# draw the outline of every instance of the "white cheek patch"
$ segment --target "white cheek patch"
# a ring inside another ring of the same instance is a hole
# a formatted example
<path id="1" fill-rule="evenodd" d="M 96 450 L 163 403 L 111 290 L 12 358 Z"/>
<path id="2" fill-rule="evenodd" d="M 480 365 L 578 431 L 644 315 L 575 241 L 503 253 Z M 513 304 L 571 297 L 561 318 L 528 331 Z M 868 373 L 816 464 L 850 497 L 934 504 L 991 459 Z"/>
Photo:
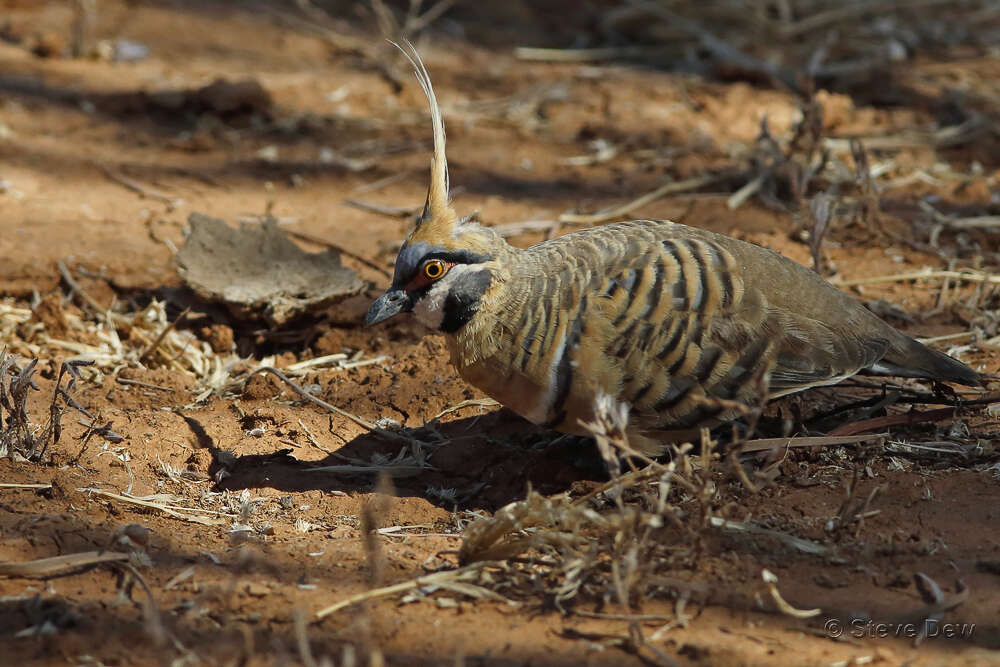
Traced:
<path id="1" fill-rule="evenodd" d="M 465 273 L 479 270 L 475 265 L 459 264 L 452 267 L 445 277 L 436 282 L 427 293 L 414 304 L 413 313 L 420 322 L 429 328 L 436 330 L 440 329 L 445 316 L 445 305 L 447 297 L 454 283 Z"/>
<path id="2" fill-rule="evenodd" d="M 440 329 L 444 316 L 444 306 L 448 291 L 448 287 L 445 283 L 447 277 L 433 286 L 414 306 L 413 311 L 416 318 L 424 325 L 435 330 Z"/>

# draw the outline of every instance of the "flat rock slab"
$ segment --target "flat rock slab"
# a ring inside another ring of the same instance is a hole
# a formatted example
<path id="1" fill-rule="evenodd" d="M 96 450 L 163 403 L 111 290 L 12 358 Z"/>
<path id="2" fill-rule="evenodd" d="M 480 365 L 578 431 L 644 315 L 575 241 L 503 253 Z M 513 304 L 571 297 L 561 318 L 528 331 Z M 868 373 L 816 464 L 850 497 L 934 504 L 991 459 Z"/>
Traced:
<path id="1" fill-rule="evenodd" d="M 263 319 L 273 326 L 279 326 L 307 312 L 315 312 L 341 300 L 359 293 L 367 286 L 352 269 L 342 266 L 339 253 L 331 249 L 318 253 L 306 252 L 293 243 L 272 220 L 259 225 L 230 226 L 224 221 L 193 212 L 189 218 L 190 230 L 185 244 L 176 255 L 178 270 L 185 283 L 201 297 L 207 300 L 224 303 L 239 319 Z"/>

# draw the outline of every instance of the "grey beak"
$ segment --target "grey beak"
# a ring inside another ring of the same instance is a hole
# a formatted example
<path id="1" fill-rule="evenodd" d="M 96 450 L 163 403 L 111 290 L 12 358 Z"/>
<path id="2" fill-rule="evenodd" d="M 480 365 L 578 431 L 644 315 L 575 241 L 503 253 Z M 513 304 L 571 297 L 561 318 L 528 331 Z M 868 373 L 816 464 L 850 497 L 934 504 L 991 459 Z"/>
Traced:
<path id="1" fill-rule="evenodd" d="M 412 297 L 404 290 L 391 288 L 387 292 L 373 302 L 368 311 L 365 318 L 365 326 L 370 326 L 385 321 L 402 312 L 407 312 L 413 308 Z"/>

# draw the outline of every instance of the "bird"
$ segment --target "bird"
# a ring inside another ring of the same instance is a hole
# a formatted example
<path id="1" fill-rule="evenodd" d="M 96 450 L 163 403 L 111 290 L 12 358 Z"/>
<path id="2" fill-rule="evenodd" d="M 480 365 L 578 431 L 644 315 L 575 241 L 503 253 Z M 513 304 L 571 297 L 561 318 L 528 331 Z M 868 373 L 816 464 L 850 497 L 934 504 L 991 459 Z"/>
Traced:
<path id="1" fill-rule="evenodd" d="M 364 321 L 368 327 L 406 312 L 444 337 L 452 363 L 464 380 L 531 422 L 561 433 L 586 436 L 599 395 L 628 405 L 627 435 L 631 446 L 644 454 L 661 454 L 667 445 L 702 428 L 732 421 L 768 400 L 813 387 L 835 384 L 858 373 L 948 381 L 970 386 L 982 385 L 984 376 L 959 361 L 932 349 L 887 324 L 858 301 L 805 266 L 763 247 L 713 232 L 664 220 L 633 220 L 578 230 L 523 249 L 511 245 L 492 229 L 468 217 L 460 217 L 451 204 L 443 118 L 426 67 L 413 45 L 399 46 L 410 61 L 429 104 L 433 139 L 429 187 L 421 214 L 397 254 L 391 287 L 371 304 Z"/>

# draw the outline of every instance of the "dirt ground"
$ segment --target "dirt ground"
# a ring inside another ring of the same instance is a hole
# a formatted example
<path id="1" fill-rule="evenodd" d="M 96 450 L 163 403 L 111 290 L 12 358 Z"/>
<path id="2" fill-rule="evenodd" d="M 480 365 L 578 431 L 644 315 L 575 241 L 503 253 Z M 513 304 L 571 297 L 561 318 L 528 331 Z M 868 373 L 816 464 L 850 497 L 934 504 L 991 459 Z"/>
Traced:
<path id="1" fill-rule="evenodd" d="M 384 46 L 365 3 L 340 3 L 328 23 L 285 3 L 102 1 L 82 41 L 90 55 L 72 58 L 74 3 L 5 0 L 0 5 L 0 341 L 21 360 L 39 359 L 26 409 L 33 425 L 45 425 L 63 361 L 95 358 L 69 393 L 89 415 L 67 408 L 61 436 L 37 461 L 9 452 L 0 466 L 0 565 L 86 552 L 131 553 L 131 561 L 62 570 L 52 576 L 0 575 L 0 653 L 5 664 L 453 664 L 916 665 L 1000 663 L 1000 425 L 988 400 L 909 426 L 896 419 L 865 444 L 778 451 L 770 483 L 757 493 L 738 492 L 736 518 L 823 545 L 826 555 L 809 554 L 763 534 L 709 534 L 702 554 L 663 574 L 680 583 L 624 609 L 612 595 L 581 597 L 560 609 L 549 590 L 495 587 L 509 602 L 427 585 L 348 606 L 317 621 L 315 612 L 366 591 L 455 566 L 464 527 L 527 494 L 583 496 L 608 480 L 594 446 L 557 439 L 502 409 L 473 403 L 432 421 L 444 410 L 483 395 L 456 378 L 442 340 L 404 318 L 370 330 L 360 326 L 367 305 L 387 284 L 392 258 L 425 192 L 430 132 L 422 93 L 390 46 Z M 754 241 L 810 265 L 799 214 L 754 196 L 730 210 L 765 117 L 772 136 L 786 142 L 803 112 L 793 93 L 740 76 L 705 78 L 622 62 L 536 62 L 517 57 L 512 46 L 570 46 L 560 13 L 579 11 L 573 3 L 547 2 L 535 14 L 518 2 L 485 17 L 459 5 L 415 37 L 444 107 L 456 208 L 492 225 L 544 221 L 509 238 L 523 246 L 577 227 L 545 224 L 566 212 L 593 212 L 634 200 L 667 181 L 722 174 L 709 185 L 642 203 L 626 216 L 672 219 Z M 820 91 L 822 135 L 843 164 L 853 164 L 846 139 L 869 138 L 884 227 L 835 215 L 821 250 L 826 277 L 842 282 L 929 269 L 975 269 L 987 281 L 891 280 L 851 288 L 899 327 L 991 374 L 1000 369 L 997 227 L 949 220 L 995 219 L 1000 180 L 995 119 L 1000 118 L 1000 62 L 994 50 L 968 48 L 916 55 L 880 76 L 879 95 Z M 192 212 L 255 225 L 268 213 L 308 251 L 339 248 L 370 289 L 282 328 L 241 320 L 187 290 L 173 261 Z M 855 386 L 811 391 L 772 408 L 771 414 L 813 415 L 880 392 Z M 340 352 L 346 357 L 288 374 L 309 392 L 359 420 L 307 403 L 271 375 L 247 375 L 260 365 L 282 368 Z M 903 617 L 930 604 L 941 620 L 939 635 L 919 643 L 893 635 Z M 122 321 L 146 311 L 154 333 L 173 321 L 182 344 L 171 359 L 149 350 L 141 326 Z M 878 492 L 850 530 L 833 530 L 856 471 L 855 496 Z M 767 568 L 792 607 L 824 611 L 808 620 L 768 611 Z M 936 142 L 935 132 L 967 123 L 954 109 L 985 122 L 986 132 Z M 928 603 L 913 581 L 920 572 L 941 586 L 938 602 Z M 934 227 L 927 206 L 941 215 L 935 243 L 906 241 Z M 864 417 L 905 414 L 906 402 Z M 134 61 L 119 55 L 130 46 L 149 48 Z"/>

